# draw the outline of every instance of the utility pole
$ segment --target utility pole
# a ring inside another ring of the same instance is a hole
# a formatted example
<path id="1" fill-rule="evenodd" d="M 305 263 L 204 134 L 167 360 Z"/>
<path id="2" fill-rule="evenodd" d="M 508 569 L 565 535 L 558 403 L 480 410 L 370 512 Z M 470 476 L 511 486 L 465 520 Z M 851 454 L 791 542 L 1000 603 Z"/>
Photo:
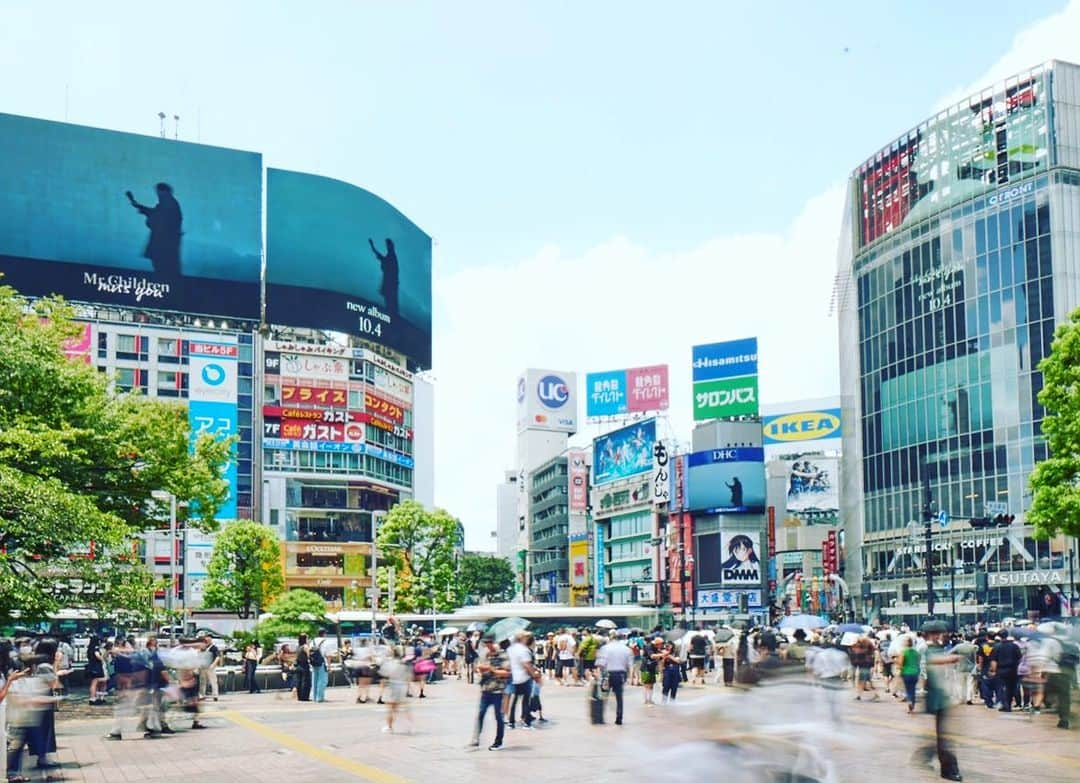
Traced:
<path id="1" fill-rule="evenodd" d="M 922 473 L 922 481 L 924 496 L 924 501 L 922 512 L 924 525 L 926 568 L 926 585 L 928 618 L 933 618 L 935 607 L 933 577 L 933 560 L 932 539 L 934 515 L 934 504 L 927 469 L 924 461 Z"/>

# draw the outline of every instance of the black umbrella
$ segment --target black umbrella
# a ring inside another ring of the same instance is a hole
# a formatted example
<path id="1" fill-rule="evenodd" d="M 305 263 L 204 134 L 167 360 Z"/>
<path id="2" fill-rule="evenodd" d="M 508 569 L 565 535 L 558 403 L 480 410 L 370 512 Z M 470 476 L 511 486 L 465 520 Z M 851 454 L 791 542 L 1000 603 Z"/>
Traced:
<path id="1" fill-rule="evenodd" d="M 945 633 L 949 630 L 948 626 L 945 622 L 936 620 L 931 620 L 924 623 L 921 628 L 921 633 Z"/>

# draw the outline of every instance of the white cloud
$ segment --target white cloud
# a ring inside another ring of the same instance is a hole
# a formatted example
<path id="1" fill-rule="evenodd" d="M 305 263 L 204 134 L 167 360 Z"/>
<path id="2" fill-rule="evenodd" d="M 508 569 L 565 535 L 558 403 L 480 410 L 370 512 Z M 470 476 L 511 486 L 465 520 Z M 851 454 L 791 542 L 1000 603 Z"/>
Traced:
<path id="1" fill-rule="evenodd" d="M 828 314 L 843 203 L 843 185 L 837 184 L 807 202 L 798 218 L 775 233 L 722 236 L 681 254 L 660 253 L 617 236 L 576 257 L 564 256 L 557 246 L 542 247 L 534 256 L 497 267 L 474 268 L 436 279 L 436 501 L 464 519 L 469 547 L 492 548 L 489 532 L 495 529 L 495 487 L 514 460 L 514 383 L 520 370 L 531 366 L 582 372 L 664 362 L 671 366 L 672 405 L 671 424 L 676 436 L 685 441 L 691 431 L 689 361 L 692 344 L 755 335 L 759 337 L 761 396 L 765 403 L 828 395 L 838 392 L 837 324 Z M 1080 0 L 1072 0 L 1064 9 L 1020 31 L 1007 52 L 968 85 L 948 93 L 937 106 L 943 108 L 1006 77 L 1053 58 L 1080 62 Z"/>
<path id="2" fill-rule="evenodd" d="M 1006 78 L 1053 59 L 1080 63 L 1080 36 L 1076 35 L 1080 27 L 1080 0 L 1071 0 L 1062 10 L 1042 19 L 1019 31 L 1014 38 L 1009 50 L 969 84 L 946 95 L 938 104 L 937 109 L 945 108 Z"/>
<path id="3" fill-rule="evenodd" d="M 838 185 L 809 201 L 797 219 L 780 233 L 721 236 L 685 253 L 656 253 L 618 236 L 572 258 L 553 245 L 542 248 L 533 257 L 499 266 L 468 269 L 436 280 L 435 364 L 436 368 L 436 490 L 438 503 L 464 519 L 470 547 L 491 547 L 490 531 L 495 529 L 495 487 L 506 469 L 514 467 L 515 381 L 522 368 L 537 367 L 583 372 L 654 363 L 670 364 L 672 393 L 671 423 L 677 438 L 688 440 L 691 427 L 689 363 L 692 344 L 758 335 L 762 400 L 769 402 L 837 393 L 836 323 L 828 314 L 844 188 Z"/>

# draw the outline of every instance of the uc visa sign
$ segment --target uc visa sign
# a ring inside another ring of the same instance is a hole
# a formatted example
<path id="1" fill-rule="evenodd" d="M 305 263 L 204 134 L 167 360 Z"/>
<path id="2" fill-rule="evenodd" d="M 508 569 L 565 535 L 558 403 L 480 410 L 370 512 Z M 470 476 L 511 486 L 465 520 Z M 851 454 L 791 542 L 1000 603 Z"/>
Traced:
<path id="1" fill-rule="evenodd" d="M 763 416 L 763 432 L 765 444 L 777 444 L 838 438 L 842 435 L 841 411 L 838 407 L 814 411 L 806 411 L 776 415 Z"/>
<path id="2" fill-rule="evenodd" d="M 532 429 L 572 433 L 577 431 L 577 378 L 575 373 L 538 369 L 528 369 L 519 376 L 516 387 L 518 430 Z"/>

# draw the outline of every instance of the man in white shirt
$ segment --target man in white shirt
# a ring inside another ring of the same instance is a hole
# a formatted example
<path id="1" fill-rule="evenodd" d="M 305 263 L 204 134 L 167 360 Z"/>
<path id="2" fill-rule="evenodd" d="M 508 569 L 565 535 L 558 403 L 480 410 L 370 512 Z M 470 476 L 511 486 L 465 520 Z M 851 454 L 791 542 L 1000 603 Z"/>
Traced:
<path id="1" fill-rule="evenodd" d="M 532 729 L 533 717 L 530 710 L 531 692 L 531 681 L 540 677 L 539 672 L 533 664 L 533 656 L 529 646 L 532 641 L 532 636 L 528 632 L 522 631 L 517 634 L 514 642 L 507 651 L 510 666 L 511 680 L 513 687 L 513 699 L 510 706 L 508 723 L 511 729 L 515 728 L 514 714 L 519 698 L 522 700 L 521 717 L 524 729 Z"/>
<path id="2" fill-rule="evenodd" d="M 623 725 L 623 695 L 626 679 L 633 662 L 633 655 L 628 646 L 612 631 L 607 642 L 599 649 L 597 656 L 597 666 L 607 674 L 610 688 L 616 699 L 616 725 Z"/>
<path id="3" fill-rule="evenodd" d="M 561 685 L 566 685 L 566 672 L 570 671 L 570 676 L 576 681 L 575 653 L 576 643 L 573 635 L 565 628 L 555 639 L 557 651 L 557 676 Z"/>

